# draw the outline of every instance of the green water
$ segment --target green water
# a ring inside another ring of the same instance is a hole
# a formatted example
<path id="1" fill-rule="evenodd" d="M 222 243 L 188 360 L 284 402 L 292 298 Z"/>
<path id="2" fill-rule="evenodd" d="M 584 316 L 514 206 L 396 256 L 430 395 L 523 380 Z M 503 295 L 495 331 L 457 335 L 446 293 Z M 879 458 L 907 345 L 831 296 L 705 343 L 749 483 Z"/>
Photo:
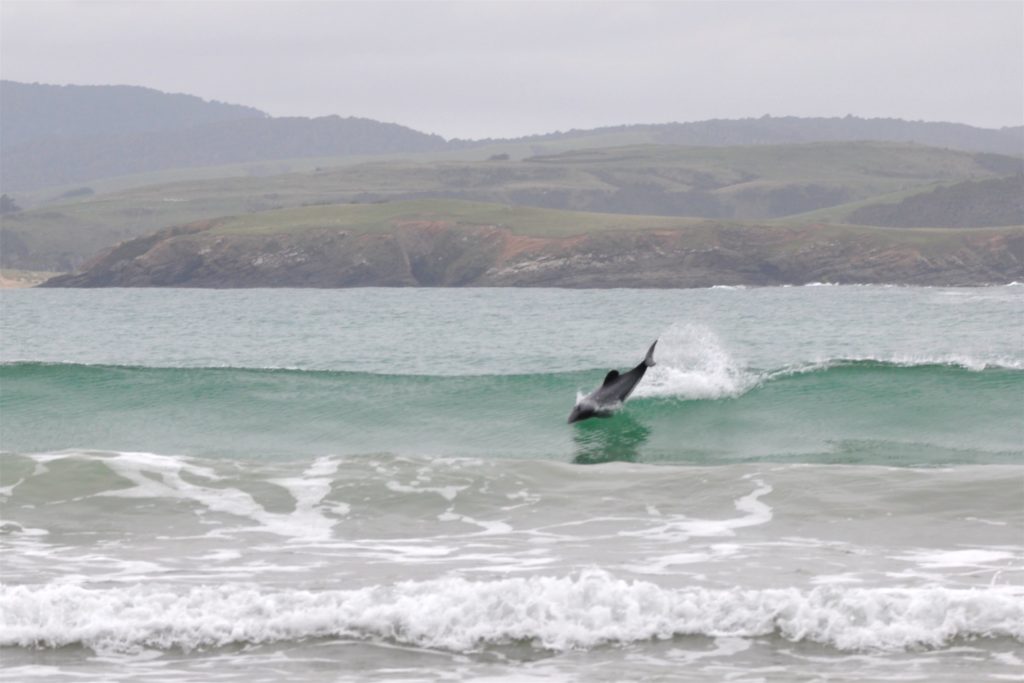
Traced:
<path id="1" fill-rule="evenodd" d="M 666 291 L 462 290 L 29 290 L 0 292 L 0 653 L 10 680 L 364 681 L 369 680 L 694 680 L 994 681 L 1020 678 L 1024 620 L 1024 286 L 977 289 L 830 287 Z M 610 418 L 565 423 L 575 400 L 598 385 L 608 370 L 634 366 L 657 338 L 656 362 L 623 408 Z"/>
<path id="2" fill-rule="evenodd" d="M 750 373 L 747 386 L 737 386 L 715 398 L 689 398 L 687 381 L 661 387 L 661 395 L 636 397 L 614 417 L 565 425 L 577 391 L 600 383 L 602 370 L 520 375 L 419 376 L 332 371 L 264 370 L 219 368 L 151 368 L 19 363 L 0 366 L 4 447 L 30 453 L 76 447 L 260 459 L 338 454 L 388 453 L 414 456 L 521 457 L 598 462 L 611 460 L 707 463 L 759 460 L 893 464 L 919 464 L 1008 462 L 1020 458 L 1022 439 L 1019 399 L 1024 392 L 1024 372 L 1001 368 L 973 371 L 950 365 L 901 366 L 869 360 L 773 373 Z"/>

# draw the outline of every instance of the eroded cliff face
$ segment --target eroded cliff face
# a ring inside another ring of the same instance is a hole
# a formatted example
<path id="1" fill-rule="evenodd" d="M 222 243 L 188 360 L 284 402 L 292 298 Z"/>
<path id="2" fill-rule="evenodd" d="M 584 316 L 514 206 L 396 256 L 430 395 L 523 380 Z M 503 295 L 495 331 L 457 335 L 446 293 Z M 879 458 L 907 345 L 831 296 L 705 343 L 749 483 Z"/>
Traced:
<path id="1" fill-rule="evenodd" d="M 388 232 L 358 234 L 334 230 L 312 230 L 289 234 L 259 235 L 216 233 L 208 222 L 165 230 L 147 237 L 124 242 L 87 265 L 81 273 L 51 279 L 45 286 L 84 287 L 296 287 L 417 286 L 693 287 L 720 285 L 776 285 L 815 282 L 935 285 L 982 285 L 1024 280 L 1024 231 L 980 231 L 907 241 L 893 233 L 856 231 L 841 235 L 815 226 L 724 226 L 711 223 L 685 230 L 602 232 L 563 238 L 526 237 L 496 226 L 468 226 L 439 221 L 400 223 Z"/>

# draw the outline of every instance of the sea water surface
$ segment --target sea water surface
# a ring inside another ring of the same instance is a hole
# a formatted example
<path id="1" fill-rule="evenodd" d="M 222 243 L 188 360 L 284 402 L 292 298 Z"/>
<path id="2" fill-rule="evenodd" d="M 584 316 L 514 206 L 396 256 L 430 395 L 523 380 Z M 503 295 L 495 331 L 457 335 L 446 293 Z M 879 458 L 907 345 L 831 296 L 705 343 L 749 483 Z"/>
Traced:
<path id="1" fill-rule="evenodd" d="M 419 680 L 943 681 L 1024 680 L 1024 286 L 959 289 L 824 286 L 795 288 L 683 290 L 11 290 L 0 292 L 0 677 L 10 680 L 276 681 Z M 657 365 L 615 417 L 565 424 L 575 398 L 597 386 L 608 369 L 633 367 L 655 338 Z"/>

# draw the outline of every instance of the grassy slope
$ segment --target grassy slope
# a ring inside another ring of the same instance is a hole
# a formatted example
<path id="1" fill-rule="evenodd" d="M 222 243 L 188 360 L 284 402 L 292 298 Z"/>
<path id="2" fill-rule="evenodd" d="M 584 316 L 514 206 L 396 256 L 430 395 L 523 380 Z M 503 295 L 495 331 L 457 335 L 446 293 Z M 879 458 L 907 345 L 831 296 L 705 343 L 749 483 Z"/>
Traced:
<path id="1" fill-rule="evenodd" d="M 261 235 L 292 233 L 318 229 L 342 230 L 355 233 L 386 232 L 401 224 L 423 222 L 442 222 L 470 226 L 494 226 L 507 229 L 517 234 L 542 237 L 565 237 L 589 232 L 650 229 L 669 230 L 691 228 L 709 223 L 704 219 L 680 218 L 567 211 L 448 199 L 423 199 L 376 204 L 352 204 L 299 207 L 229 218 L 219 221 L 210 234 L 238 234 Z"/>
<path id="2" fill-rule="evenodd" d="M 925 199 L 939 188 L 944 188 L 955 191 L 972 185 L 976 185 L 976 181 L 962 181 L 957 183 L 951 182 L 939 182 L 928 184 L 897 192 L 871 197 L 861 200 L 785 217 L 781 222 L 803 221 L 837 223 L 850 223 L 858 209 L 869 207 L 879 207 L 888 206 L 894 208 L 906 200 L 913 198 Z M 981 197 L 976 200 L 983 203 L 991 198 Z"/>
<path id="3" fill-rule="evenodd" d="M 893 183 L 903 179 L 944 176 L 956 177 L 978 171 L 974 154 L 910 144 L 867 142 L 845 143 L 822 142 L 801 144 L 722 147 L 632 146 L 575 151 L 540 158 L 543 162 L 591 166 L 606 166 L 610 164 L 630 168 L 662 167 L 693 168 L 717 174 L 736 170 L 781 180 L 810 180 L 828 177 L 842 182 L 887 178 Z"/>
<path id="4" fill-rule="evenodd" d="M 177 182 L 93 196 L 4 217 L 3 226 L 30 251 L 67 255 L 72 265 L 116 242 L 164 227 L 222 216 L 238 216 L 302 205 L 343 203 L 368 195 L 376 198 L 417 194 L 461 194 L 488 201 L 510 202 L 524 193 L 543 198 L 549 192 L 560 192 L 571 198 L 609 195 L 624 188 L 653 187 L 664 193 L 707 192 L 724 198 L 768 187 L 814 184 L 836 185 L 861 198 L 911 192 L 934 184 L 993 175 L 975 154 L 893 143 L 816 143 L 799 145 L 732 147 L 633 146 L 575 151 L 521 161 L 495 162 L 487 161 L 377 162 L 284 175 Z"/>
<path id="5" fill-rule="evenodd" d="M 473 226 L 499 226 L 517 234 L 538 237 L 563 238 L 587 233 L 627 230 L 665 230 L 682 231 L 695 238 L 711 238 L 720 230 L 772 230 L 772 226 L 754 222 L 731 221 L 727 222 L 704 219 L 577 212 L 445 199 L 425 199 L 370 205 L 328 205 L 287 209 L 224 219 L 218 222 L 209 234 L 265 236 L 301 233 L 310 230 L 342 230 L 354 233 L 387 232 L 404 223 L 417 222 L 442 222 Z M 965 234 L 984 236 L 1020 231 L 1015 227 L 978 229 L 906 228 L 899 229 L 840 224 L 818 224 L 810 227 L 818 236 L 827 239 L 853 238 L 878 249 L 898 245 L 909 245 L 927 250 L 938 249 L 957 244 Z M 800 249 L 804 246 L 799 240 L 786 240 L 777 245 L 780 252 Z"/>
<path id="6" fill-rule="evenodd" d="M 487 161 L 491 156 L 505 154 L 513 161 L 539 155 L 551 155 L 573 150 L 631 145 L 654 144 L 654 137 L 651 133 L 629 132 L 589 134 L 571 138 L 539 142 L 521 142 L 509 141 L 442 152 L 411 154 L 397 154 L 359 155 L 273 160 L 203 167 L 181 168 L 100 179 L 74 184 L 18 193 L 18 203 L 29 209 L 63 202 L 60 195 L 87 186 L 98 195 L 120 193 L 139 188 L 180 183 L 192 184 L 233 178 L 256 179 L 282 175 L 311 173 L 319 169 L 337 169 L 366 164 L 400 161 L 419 163 Z"/>
<path id="7" fill-rule="evenodd" d="M 877 195 L 868 198 L 789 216 L 782 220 L 839 223 L 843 223 L 850 213 L 861 207 L 880 204 L 897 204 L 908 197 L 929 192 L 938 187 L 951 185 L 951 182 L 934 182 L 895 192 Z"/>

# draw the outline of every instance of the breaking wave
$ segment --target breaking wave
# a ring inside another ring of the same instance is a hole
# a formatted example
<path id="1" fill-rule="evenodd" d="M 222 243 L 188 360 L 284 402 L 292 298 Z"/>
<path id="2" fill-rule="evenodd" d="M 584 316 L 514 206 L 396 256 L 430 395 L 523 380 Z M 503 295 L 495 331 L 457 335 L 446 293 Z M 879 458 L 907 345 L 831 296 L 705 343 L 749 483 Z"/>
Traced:
<path id="1" fill-rule="evenodd" d="M 844 462 L 983 462 L 1013 459 L 1022 453 L 1018 402 L 1024 387 L 1024 373 L 1018 367 L 963 359 L 831 359 L 790 367 L 762 369 L 744 367 L 712 344 L 699 354 L 663 352 L 620 414 L 596 428 L 589 420 L 574 430 L 564 424 L 576 398 L 599 384 L 606 369 L 541 374 L 436 376 L 377 374 L 345 371 L 230 368 L 162 368 L 68 364 L 15 363 L 0 365 L 5 450 L 26 453 L 72 448 L 248 458 L 382 452 L 414 456 L 573 458 L 581 448 L 589 453 L 583 460 L 648 459 L 709 462 L 718 457 L 802 459 L 809 462 L 833 461 L 837 447 Z M 849 454 L 845 444 L 867 440 L 882 444 L 915 444 L 910 455 L 870 452 Z M 596 438 L 599 456 L 589 454 Z"/>
<path id="2" fill-rule="evenodd" d="M 72 585 L 0 587 L 0 646 L 57 648 L 76 644 L 101 652 L 130 652 L 148 648 L 190 650 L 317 638 L 381 639 L 419 647 L 468 652 L 494 645 L 525 642 L 544 650 L 563 651 L 684 636 L 751 637 L 774 635 L 793 641 L 810 641 L 842 651 L 889 651 L 942 647 L 957 639 L 1000 638 L 1024 640 L 1024 598 L 1018 589 L 880 588 L 821 587 L 806 591 L 795 589 L 667 589 L 648 582 L 619 580 L 596 568 L 568 577 L 538 577 L 480 581 L 452 578 L 343 590 L 270 590 L 246 583 L 186 588 L 152 586 L 88 589 Z"/>

